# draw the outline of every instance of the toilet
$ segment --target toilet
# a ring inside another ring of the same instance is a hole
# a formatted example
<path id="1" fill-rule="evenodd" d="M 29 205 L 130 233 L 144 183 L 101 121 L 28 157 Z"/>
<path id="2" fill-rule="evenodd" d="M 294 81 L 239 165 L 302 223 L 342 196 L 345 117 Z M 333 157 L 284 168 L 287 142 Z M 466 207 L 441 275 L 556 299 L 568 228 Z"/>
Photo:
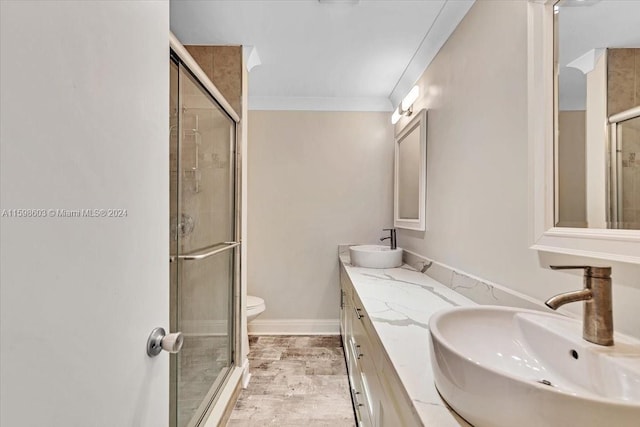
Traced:
<path id="1" fill-rule="evenodd" d="M 257 317 L 263 312 L 264 312 L 266 308 L 265 301 L 261 298 L 255 296 L 247 295 L 247 323 L 249 323 Z"/>
<path id="2" fill-rule="evenodd" d="M 265 302 L 262 298 L 255 296 L 247 295 L 246 306 L 246 320 L 248 324 L 265 311 L 266 307 Z M 243 388 L 247 388 L 251 375 L 249 371 L 248 359 L 243 367 L 244 369 L 242 381 Z M 249 344 L 248 333 L 244 338 L 244 345 L 246 349 L 249 349 Z"/>

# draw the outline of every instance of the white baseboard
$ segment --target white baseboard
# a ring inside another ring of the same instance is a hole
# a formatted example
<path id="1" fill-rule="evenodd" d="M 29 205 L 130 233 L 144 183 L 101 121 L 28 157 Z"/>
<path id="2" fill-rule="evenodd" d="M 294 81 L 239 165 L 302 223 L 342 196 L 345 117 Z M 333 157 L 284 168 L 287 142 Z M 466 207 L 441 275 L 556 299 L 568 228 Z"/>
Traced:
<path id="1" fill-rule="evenodd" d="M 249 335 L 340 335 L 339 319 L 258 319 L 252 321 L 248 326 L 248 331 Z"/>
<path id="2" fill-rule="evenodd" d="M 242 376 L 242 386 L 245 390 L 248 386 L 251 378 L 249 362 L 246 358 L 245 360 L 242 367 L 243 371 Z"/>

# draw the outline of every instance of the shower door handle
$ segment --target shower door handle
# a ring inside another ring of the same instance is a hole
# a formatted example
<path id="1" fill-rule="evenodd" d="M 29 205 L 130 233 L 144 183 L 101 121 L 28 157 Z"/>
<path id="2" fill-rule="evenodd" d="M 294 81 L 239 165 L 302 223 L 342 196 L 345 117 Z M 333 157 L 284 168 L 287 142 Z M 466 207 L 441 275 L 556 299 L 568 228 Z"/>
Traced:
<path id="1" fill-rule="evenodd" d="M 176 257 L 175 256 L 170 258 L 171 263 L 177 258 L 178 259 L 187 261 L 196 260 L 202 260 L 214 255 L 236 247 L 240 245 L 240 242 L 223 242 L 227 246 L 221 247 L 217 245 L 205 252 L 194 253 L 190 254 L 180 255 Z"/>

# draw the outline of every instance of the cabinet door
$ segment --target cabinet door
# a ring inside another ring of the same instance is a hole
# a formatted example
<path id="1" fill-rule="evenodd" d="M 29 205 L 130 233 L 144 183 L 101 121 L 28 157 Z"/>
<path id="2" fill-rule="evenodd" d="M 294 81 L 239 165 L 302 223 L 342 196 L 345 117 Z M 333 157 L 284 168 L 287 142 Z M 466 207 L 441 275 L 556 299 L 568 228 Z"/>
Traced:
<path id="1" fill-rule="evenodd" d="M 390 361 L 385 357 L 382 361 L 378 371 L 380 381 L 385 392 L 384 410 L 382 416 L 384 423 L 380 425 L 395 426 L 399 425 L 408 426 L 418 426 L 422 425 L 416 412 L 407 395 L 405 390 L 393 368 Z"/>
<path id="2" fill-rule="evenodd" d="M 354 308 L 352 320 L 352 351 L 355 364 L 359 370 L 360 378 L 361 395 L 360 403 L 363 404 L 361 411 L 366 412 L 372 422 L 371 425 L 377 425 L 376 418 L 378 404 L 382 391 L 380 383 L 377 377 L 374 361 L 374 353 L 364 327 L 363 321 L 364 311 L 357 312 Z"/>
<path id="3" fill-rule="evenodd" d="M 402 424 L 402 419 L 396 407 L 393 402 L 386 394 L 381 395 L 381 399 L 378 403 L 378 411 L 376 417 L 376 427 L 395 427 Z"/>
<path id="4" fill-rule="evenodd" d="M 351 321 L 353 309 L 353 305 L 351 297 L 352 295 L 352 286 L 343 267 L 341 265 L 340 272 L 341 311 L 340 320 L 340 325 L 343 347 L 345 352 L 345 356 L 349 361 L 349 353 L 347 350 L 349 341 L 352 335 L 352 321 Z"/>
<path id="5" fill-rule="evenodd" d="M 351 395 L 356 415 L 357 423 L 358 427 L 368 427 L 372 426 L 371 413 L 369 409 L 366 389 L 363 383 L 363 374 L 358 363 L 357 354 L 354 349 L 356 345 L 352 337 L 348 345 L 348 350 L 351 354 L 351 357 L 348 363 L 349 379 L 351 390 Z"/>
<path id="6" fill-rule="evenodd" d="M 341 313 L 341 330 L 352 396 L 356 412 L 358 426 L 391 427 L 420 425 L 415 419 L 408 403 L 403 401 L 404 393 L 400 392 L 394 370 L 389 366 L 380 342 L 376 335 L 372 324 L 346 273 L 341 269 L 340 275 L 342 296 Z M 393 380 L 386 379 L 385 374 L 392 375 Z"/>

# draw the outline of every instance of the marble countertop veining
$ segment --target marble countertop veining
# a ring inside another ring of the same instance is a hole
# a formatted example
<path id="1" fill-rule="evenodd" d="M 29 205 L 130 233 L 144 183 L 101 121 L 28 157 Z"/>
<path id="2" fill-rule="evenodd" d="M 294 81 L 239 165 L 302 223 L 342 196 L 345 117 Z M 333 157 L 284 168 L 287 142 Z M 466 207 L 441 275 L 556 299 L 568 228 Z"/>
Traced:
<path id="1" fill-rule="evenodd" d="M 428 322 L 432 314 L 442 309 L 460 306 L 476 306 L 475 302 L 405 264 L 401 267 L 389 269 L 375 269 L 355 267 L 350 264 L 348 248 L 340 253 L 340 259 L 369 317 L 384 348 L 424 425 L 441 427 L 454 426 L 470 426 L 464 420 L 449 410 L 435 388 L 430 358 Z"/>

